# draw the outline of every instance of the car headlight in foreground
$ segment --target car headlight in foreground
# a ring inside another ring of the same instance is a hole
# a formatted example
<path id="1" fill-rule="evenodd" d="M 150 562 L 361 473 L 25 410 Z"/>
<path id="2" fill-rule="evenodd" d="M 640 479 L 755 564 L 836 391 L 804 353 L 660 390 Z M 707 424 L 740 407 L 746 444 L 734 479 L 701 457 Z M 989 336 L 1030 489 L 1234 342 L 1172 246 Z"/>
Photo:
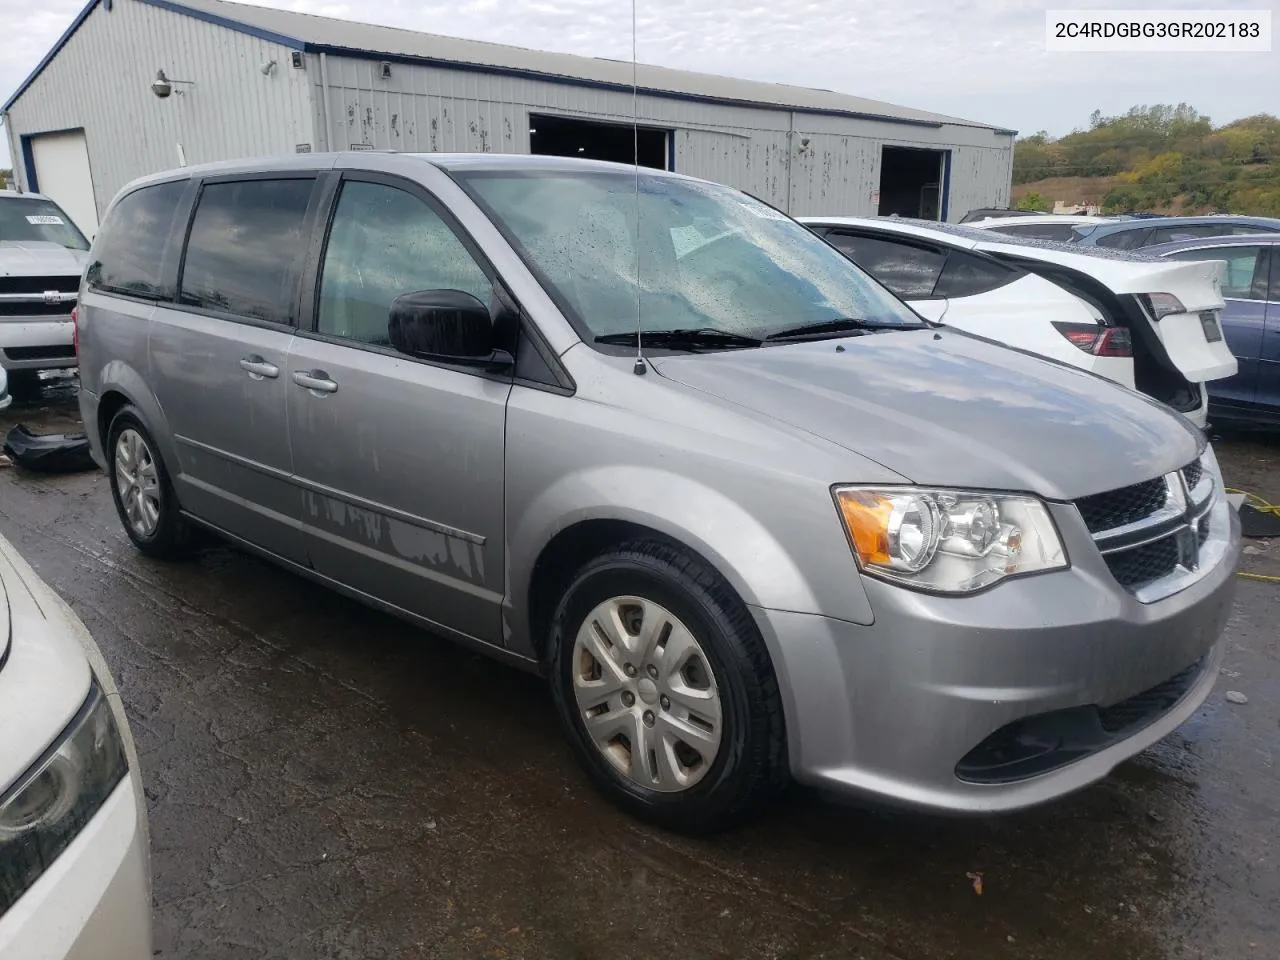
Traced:
<path id="1" fill-rule="evenodd" d="M 128 766 L 123 745 L 107 701 L 95 681 L 88 698 L 71 724 L 30 770 L 0 797 L 0 915 L 13 905 L 83 830 L 127 773 Z"/>
<path id="2" fill-rule="evenodd" d="M 843 486 L 832 490 L 862 572 L 925 591 L 958 594 L 979 590 L 1008 577 L 1065 568 L 1068 564 L 1065 551 L 1046 507 L 1037 498 L 984 492 L 896 487 L 878 488 Z"/>

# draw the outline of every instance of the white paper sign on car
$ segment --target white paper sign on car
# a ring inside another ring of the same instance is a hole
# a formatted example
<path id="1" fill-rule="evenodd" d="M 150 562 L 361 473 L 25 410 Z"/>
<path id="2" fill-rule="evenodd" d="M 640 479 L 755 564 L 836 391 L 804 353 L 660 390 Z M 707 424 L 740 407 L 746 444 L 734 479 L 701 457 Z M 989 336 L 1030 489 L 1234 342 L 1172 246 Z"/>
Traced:
<path id="1" fill-rule="evenodd" d="M 29 224 L 36 225 L 63 225 L 64 222 L 61 217 L 52 215 L 29 215 L 25 218 Z"/>

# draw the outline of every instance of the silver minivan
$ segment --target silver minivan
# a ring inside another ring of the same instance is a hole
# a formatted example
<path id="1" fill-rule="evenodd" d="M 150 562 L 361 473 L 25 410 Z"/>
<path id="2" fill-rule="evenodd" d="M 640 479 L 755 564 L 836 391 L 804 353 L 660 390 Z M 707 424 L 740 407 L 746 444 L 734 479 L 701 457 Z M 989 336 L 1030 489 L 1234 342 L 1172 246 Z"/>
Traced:
<path id="1" fill-rule="evenodd" d="M 822 240 L 769 206 L 729 188 L 663 172 L 547 157 L 379 154 L 364 152 L 193 167 L 133 182 L 115 198 L 93 247 L 77 311 L 82 413 L 129 537 L 146 554 L 179 555 L 202 527 L 339 591 L 546 677 L 569 738 L 592 779 L 629 810 L 668 826 L 703 831 L 734 822 L 793 778 L 824 788 L 935 810 L 993 812 L 1036 804 L 1090 783 L 1178 726 L 1208 696 L 1220 663 L 1240 538 L 1213 453 L 1199 430 L 1150 399 L 1081 371 L 924 321 Z"/>

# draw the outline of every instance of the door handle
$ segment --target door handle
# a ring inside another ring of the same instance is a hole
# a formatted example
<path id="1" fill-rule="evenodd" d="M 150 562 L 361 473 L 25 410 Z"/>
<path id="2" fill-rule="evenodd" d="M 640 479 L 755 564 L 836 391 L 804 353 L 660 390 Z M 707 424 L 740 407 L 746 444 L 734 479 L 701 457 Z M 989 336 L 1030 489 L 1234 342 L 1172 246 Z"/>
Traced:
<path id="1" fill-rule="evenodd" d="M 295 383 L 309 390 L 321 393 L 330 394 L 335 393 L 338 389 L 338 384 L 329 378 L 327 374 L 321 370 L 295 371 L 293 377 Z"/>
<path id="2" fill-rule="evenodd" d="M 260 380 L 264 378 L 278 378 L 279 370 L 278 366 L 267 361 L 259 355 L 251 355 L 250 357 L 242 358 L 239 362 L 239 366 L 248 373 L 251 379 Z"/>

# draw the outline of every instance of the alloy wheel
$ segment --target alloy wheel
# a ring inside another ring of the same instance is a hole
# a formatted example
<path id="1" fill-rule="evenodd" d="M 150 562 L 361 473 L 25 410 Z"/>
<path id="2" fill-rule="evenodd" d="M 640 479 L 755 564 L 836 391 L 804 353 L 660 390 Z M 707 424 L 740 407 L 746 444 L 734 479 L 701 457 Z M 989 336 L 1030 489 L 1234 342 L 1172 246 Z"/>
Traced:
<path id="1" fill-rule="evenodd" d="M 116 441 L 115 452 L 115 474 L 117 482 L 117 497 L 134 533 L 144 539 L 154 536 L 160 520 L 160 484 L 156 461 L 145 440 L 137 430 L 130 427 L 121 431 Z"/>

